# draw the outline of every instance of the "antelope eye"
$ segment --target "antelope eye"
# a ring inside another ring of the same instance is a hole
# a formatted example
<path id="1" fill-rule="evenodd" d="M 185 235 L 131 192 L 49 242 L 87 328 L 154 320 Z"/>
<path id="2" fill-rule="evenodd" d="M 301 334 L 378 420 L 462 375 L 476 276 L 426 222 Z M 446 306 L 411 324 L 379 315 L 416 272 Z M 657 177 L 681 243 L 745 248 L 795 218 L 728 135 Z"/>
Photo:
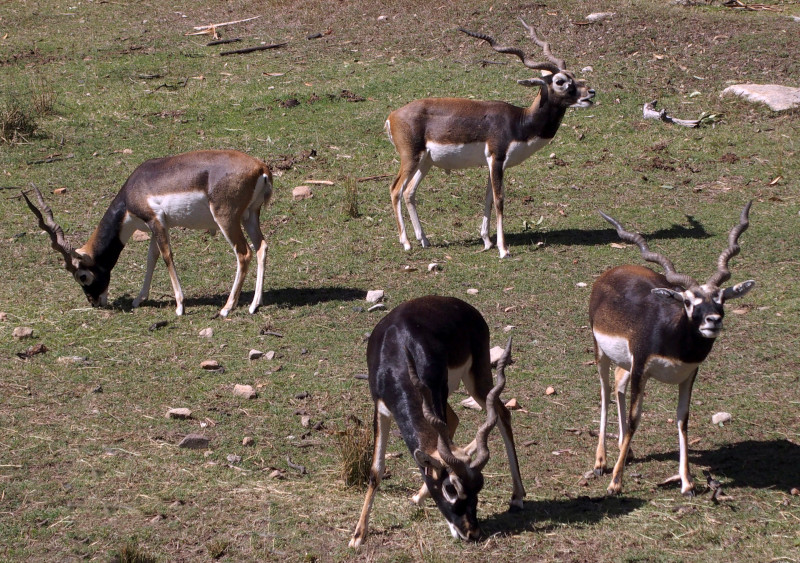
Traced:
<path id="1" fill-rule="evenodd" d="M 690 307 L 691 305 L 691 301 L 688 299 L 684 299 L 684 304 L 686 307 Z"/>

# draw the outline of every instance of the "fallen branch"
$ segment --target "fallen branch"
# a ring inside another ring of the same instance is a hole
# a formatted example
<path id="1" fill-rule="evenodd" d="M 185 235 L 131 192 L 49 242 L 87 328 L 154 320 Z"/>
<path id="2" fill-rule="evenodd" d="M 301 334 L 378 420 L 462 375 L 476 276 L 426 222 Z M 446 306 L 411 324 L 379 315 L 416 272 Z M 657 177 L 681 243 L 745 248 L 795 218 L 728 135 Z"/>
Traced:
<path id="1" fill-rule="evenodd" d="M 655 108 L 658 100 L 654 100 L 651 102 L 645 103 L 643 109 L 643 117 L 646 119 L 657 119 L 668 123 L 672 123 L 683 126 L 693 128 L 699 127 L 703 121 L 712 121 L 716 120 L 717 115 L 709 115 L 703 114 L 700 119 L 694 120 L 689 120 L 674 118 L 668 115 L 665 109 L 657 110 Z"/>
<path id="2" fill-rule="evenodd" d="M 64 160 L 73 158 L 74 154 L 71 153 L 65 156 L 58 155 L 54 155 L 44 159 L 32 161 L 28 161 L 26 165 L 34 165 L 50 163 Z"/>
<path id="3" fill-rule="evenodd" d="M 220 53 L 220 56 L 225 56 L 235 54 L 244 54 L 252 52 L 279 48 L 287 45 L 288 43 L 284 42 L 284 43 L 265 45 L 254 47 L 248 48 L 229 51 L 224 51 Z"/>
<path id="4" fill-rule="evenodd" d="M 216 28 L 254 20 L 262 16 L 255 16 L 249 18 L 238 20 L 194 27 L 195 32 L 187 32 L 184 36 L 206 35 L 204 34 L 212 35 L 216 40 L 218 36 Z"/>
<path id="5" fill-rule="evenodd" d="M 302 475 L 309 474 L 305 466 L 293 463 L 291 460 L 289 455 L 286 456 L 287 465 L 292 469 L 298 472 Z"/>
<path id="6" fill-rule="evenodd" d="M 382 175 L 377 175 L 358 178 L 357 177 L 356 182 L 363 182 L 375 180 L 380 180 L 390 178 L 394 176 L 393 174 L 380 174 Z"/>
<path id="7" fill-rule="evenodd" d="M 233 43 L 242 41 L 242 39 L 240 38 L 233 38 L 229 39 L 222 39 L 208 42 L 205 46 L 213 46 L 223 44 Z"/>

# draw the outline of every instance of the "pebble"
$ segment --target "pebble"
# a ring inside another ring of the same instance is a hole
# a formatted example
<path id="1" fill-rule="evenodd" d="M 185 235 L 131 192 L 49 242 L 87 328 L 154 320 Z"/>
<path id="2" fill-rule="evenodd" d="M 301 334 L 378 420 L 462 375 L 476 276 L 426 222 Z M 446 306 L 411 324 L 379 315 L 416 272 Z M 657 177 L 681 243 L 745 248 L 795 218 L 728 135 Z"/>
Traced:
<path id="1" fill-rule="evenodd" d="M 187 408 L 172 408 L 167 411 L 165 418 L 178 419 L 190 419 L 192 416 L 192 411 Z"/>
<path id="2" fill-rule="evenodd" d="M 255 360 L 260 358 L 264 356 L 264 352 L 255 349 L 251 349 L 248 354 L 249 361 L 250 360 Z"/>
<path id="3" fill-rule="evenodd" d="M 275 358 L 276 352 L 273 350 L 266 352 L 267 353 L 263 356 L 268 360 L 271 360 Z M 301 353 L 302 355 L 302 350 Z"/>
<path id="4" fill-rule="evenodd" d="M 179 442 L 178 447 L 193 449 L 206 449 L 209 445 L 209 439 L 203 435 L 197 434 L 188 434 Z"/>
<path id="5" fill-rule="evenodd" d="M 730 422 L 732 418 L 732 414 L 725 412 L 718 412 L 711 416 L 712 424 L 719 424 L 721 425 L 727 422 Z"/>
<path id="6" fill-rule="evenodd" d="M 239 456 L 235 454 L 228 454 L 226 457 L 227 461 L 231 464 L 236 464 L 240 463 L 242 459 L 241 456 Z"/>
<path id="7" fill-rule="evenodd" d="M 63 364 L 88 364 L 89 362 L 87 357 L 81 356 L 60 356 L 57 358 L 57 362 Z"/>
<path id="8" fill-rule="evenodd" d="M 211 359 L 207 360 L 204 360 L 200 365 L 201 368 L 207 370 L 217 370 L 221 368 L 221 366 L 218 361 Z"/>
<path id="9" fill-rule="evenodd" d="M 255 440 L 251 437 L 249 436 L 245 436 L 242 441 L 242 445 L 247 447 L 252 446 L 255 444 Z"/>
<path id="10" fill-rule="evenodd" d="M 12 332 L 12 336 L 18 339 L 31 338 L 33 335 L 33 329 L 29 327 L 15 327 Z"/>
<path id="11" fill-rule="evenodd" d="M 199 336 L 201 337 L 208 338 L 212 338 L 214 333 L 213 334 L 213 329 L 209 327 L 208 327 L 199 331 Z"/>
<path id="12" fill-rule="evenodd" d="M 552 395 L 556 394 L 556 391 L 554 387 L 552 386 L 548 386 L 546 389 L 545 394 L 548 395 Z"/>
<path id="13" fill-rule="evenodd" d="M 470 288 L 466 290 L 466 293 L 470 295 L 477 295 L 479 292 L 479 290 L 475 288 Z"/>
<path id="14" fill-rule="evenodd" d="M 313 193 L 310 188 L 310 187 L 303 185 L 293 188 L 292 192 L 292 196 L 293 200 L 302 200 L 307 199 L 313 197 Z"/>
<path id="15" fill-rule="evenodd" d="M 233 391 L 234 396 L 236 396 L 248 399 L 252 399 L 257 397 L 257 393 L 251 385 L 235 384 Z"/>
<path id="16" fill-rule="evenodd" d="M 366 297 L 366 301 L 369 303 L 377 303 L 383 300 L 385 294 L 383 290 L 368 290 Z"/>

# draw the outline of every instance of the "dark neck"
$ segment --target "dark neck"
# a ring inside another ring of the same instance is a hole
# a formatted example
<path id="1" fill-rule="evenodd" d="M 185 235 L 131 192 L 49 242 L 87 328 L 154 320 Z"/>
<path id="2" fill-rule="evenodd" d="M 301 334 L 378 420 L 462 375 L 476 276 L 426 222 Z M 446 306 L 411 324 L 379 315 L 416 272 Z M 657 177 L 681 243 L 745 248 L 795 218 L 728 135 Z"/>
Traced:
<path id="1" fill-rule="evenodd" d="M 555 136 L 557 131 L 566 112 L 566 107 L 561 107 L 549 102 L 548 92 L 546 88 L 542 87 L 540 92 L 534 100 L 532 104 L 525 112 L 525 127 L 532 130 L 534 136 L 546 139 L 551 139 Z"/>
<path id="2" fill-rule="evenodd" d="M 91 236 L 86 246 L 93 258 L 96 264 L 110 271 L 116 263 L 124 247 L 124 243 L 120 239 L 121 226 L 126 214 L 127 209 L 123 198 L 118 195 L 112 202 Z"/>

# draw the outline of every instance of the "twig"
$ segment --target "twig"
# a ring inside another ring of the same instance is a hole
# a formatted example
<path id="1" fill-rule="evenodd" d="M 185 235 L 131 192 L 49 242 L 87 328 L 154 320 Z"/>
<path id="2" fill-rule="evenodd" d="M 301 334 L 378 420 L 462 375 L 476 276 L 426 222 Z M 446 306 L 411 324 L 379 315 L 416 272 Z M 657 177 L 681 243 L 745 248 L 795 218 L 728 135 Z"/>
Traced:
<path id="1" fill-rule="evenodd" d="M 207 43 L 206 46 L 213 46 L 223 44 L 233 43 L 242 41 L 242 39 L 240 38 L 232 38 L 230 39 L 225 39 L 215 40 Z"/>
<path id="2" fill-rule="evenodd" d="M 645 103 L 643 109 L 643 117 L 646 119 L 659 119 L 662 121 L 692 128 L 697 128 L 700 124 L 700 120 L 686 120 L 674 118 L 668 115 L 665 109 L 659 111 L 654 108 L 657 103 L 657 99 L 652 101 L 653 102 Z"/>
<path id="3" fill-rule="evenodd" d="M 44 159 L 32 161 L 27 162 L 28 165 L 35 165 L 55 162 L 73 158 L 74 154 L 71 153 L 65 156 L 52 156 Z"/>
<path id="4" fill-rule="evenodd" d="M 207 30 L 213 28 L 226 26 L 249 21 L 262 17 L 260 16 L 256 16 L 239 20 L 231 21 L 220 23 L 211 24 L 202 26 L 194 26 L 194 30 Z M 190 33 L 185 34 L 190 36 Z"/>
<path id="5" fill-rule="evenodd" d="M 293 463 L 291 460 L 289 455 L 286 456 L 287 465 L 292 469 L 299 472 L 302 475 L 308 474 L 308 472 L 305 466 Z"/>
<path id="6" fill-rule="evenodd" d="M 278 48 L 282 47 L 289 44 L 285 42 L 283 43 L 273 44 L 247 48 L 229 51 L 224 51 L 220 53 L 220 56 L 225 56 L 233 54 L 244 54 L 252 52 Z"/>
<path id="7" fill-rule="evenodd" d="M 362 182 L 383 179 L 385 179 L 393 177 L 393 174 L 380 174 L 382 175 L 377 175 L 358 178 L 357 177 L 356 182 Z"/>

